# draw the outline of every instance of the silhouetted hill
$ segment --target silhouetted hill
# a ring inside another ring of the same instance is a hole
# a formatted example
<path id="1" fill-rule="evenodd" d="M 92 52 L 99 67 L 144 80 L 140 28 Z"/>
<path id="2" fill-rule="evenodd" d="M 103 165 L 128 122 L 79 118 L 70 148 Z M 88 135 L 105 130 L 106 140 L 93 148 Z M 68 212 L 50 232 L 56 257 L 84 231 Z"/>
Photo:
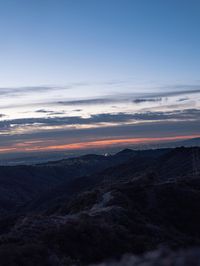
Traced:
<path id="1" fill-rule="evenodd" d="M 200 190 L 200 147 L 188 148 L 180 147 L 175 149 L 167 149 L 138 151 L 126 149 L 112 156 L 89 155 L 32 166 L 0 167 L 1 210 L 0 217 L 0 255 L 1 265 L 11 266 L 26 265 L 46 265 L 50 266 L 83 265 L 94 264 L 111 259 L 116 261 L 126 253 L 134 254 L 128 257 L 133 265 L 143 265 L 143 258 L 141 254 L 145 253 L 148 259 L 146 265 L 154 265 L 156 260 L 148 257 L 149 252 L 153 250 L 158 259 L 158 265 L 162 265 L 163 257 L 159 247 L 164 246 L 175 251 L 167 253 L 168 258 L 175 258 L 180 249 L 186 249 L 200 245 L 200 217 L 199 212 Z M 133 263 L 133 259 L 138 260 L 139 264 Z M 119 266 L 125 260 L 123 256 Z"/>
<path id="2" fill-rule="evenodd" d="M 5 212 L 12 209 L 17 208 L 32 200 L 42 194 L 64 183 L 68 184 L 68 182 L 77 178 L 81 176 L 85 176 L 90 175 L 114 165 L 127 160 L 129 158 L 122 156 L 113 156 L 109 157 L 98 155 L 86 155 L 80 157 L 61 160 L 40 164 L 34 165 L 1 166 L 0 167 L 0 202 L 3 204 L 0 204 L 0 212 Z M 129 157 L 132 157 L 131 153 Z"/>

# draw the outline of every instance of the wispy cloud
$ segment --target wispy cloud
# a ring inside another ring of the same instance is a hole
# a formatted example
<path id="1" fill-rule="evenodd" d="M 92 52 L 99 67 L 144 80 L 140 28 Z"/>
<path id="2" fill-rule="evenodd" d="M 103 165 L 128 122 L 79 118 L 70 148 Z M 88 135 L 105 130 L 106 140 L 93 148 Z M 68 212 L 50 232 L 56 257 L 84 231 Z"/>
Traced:
<path id="1" fill-rule="evenodd" d="M 37 86 L 35 87 L 25 87 L 9 88 L 0 88 L 0 96 L 20 96 L 24 94 L 38 93 L 43 92 L 44 92 L 57 89 L 58 88 L 46 86 Z"/>
<path id="2" fill-rule="evenodd" d="M 11 130 L 16 129 L 16 127 L 26 127 L 31 125 L 33 126 L 37 126 L 38 130 L 44 126 L 50 126 L 53 130 L 53 127 L 59 126 L 74 125 L 93 125 L 105 123 L 113 123 L 117 124 L 122 123 L 131 123 L 134 121 L 146 122 L 147 121 L 152 122 L 156 121 L 169 120 L 191 120 L 200 121 L 200 109 L 187 109 L 185 110 L 176 110 L 168 112 L 151 112 L 129 113 L 122 113 L 124 112 L 116 113 L 105 113 L 94 115 L 89 116 L 91 117 L 86 118 L 79 116 L 52 117 L 34 118 L 26 118 L 20 119 L 6 120 L 0 121 L 0 130 L 6 130 L 10 129 Z M 43 111 L 46 113 L 46 110 L 40 110 Z"/>
<path id="3" fill-rule="evenodd" d="M 108 81 L 101 84 L 101 86 L 108 86 L 105 84 L 115 85 L 119 86 L 120 90 L 111 89 L 103 90 L 99 88 L 98 97 L 96 95 L 96 90 L 91 89 L 92 83 L 74 83 L 63 86 L 46 86 L 32 87 L 10 88 L 0 88 L 0 96 L 7 99 L 6 101 L 0 101 L 0 106 L 4 108 L 19 108 L 33 106 L 37 107 L 46 106 L 58 105 L 59 106 L 77 106 L 90 105 L 88 106 L 97 105 L 108 105 L 132 102 L 135 104 L 141 104 L 159 102 L 168 97 L 178 97 L 183 98 L 189 97 L 186 95 L 200 94 L 200 85 L 184 85 L 164 86 L 148 88 L 148 90 L 143 91 L 133 87 L 126 90 L 123 82 Z M 91 92 L 89 97 L 87 97 L 89 91 Z M 15 101 L 13 101 L 13 97 L 15 97 Z M 125 91 L 122 93 L 119 91 Z M 22 100 L 26 98 L 26 101 Z"/>
<path id="4" fill-rule="evenodd" d="M 122 93 L 118 93 L 114 90 L 104 90 L 101 94 L 97 95 L 91 93 L 90 97 L 82 91 L 81 93 L 73 92 L 75 96 L 72 97 L 70 89 L 75 88 L 78 90 L 89 86 L 91 91 L 91 83 L 85 83 L 81 84 L 71 84 L 65 87 L 32 87 L 14 88 L 9 90 L 1 88 L 0 93 L 1 99 L 0 103 L 2 112 L 0 115 L 0 138 L 1 148 L 5 150 L 12 146 L 13 149 L 26 141 L 29 146 L 37 148 L 42 145 L 52 147 L 64 144 L 79 143 L 81 138 L 84 142 L 93 142 L 104 139 L 137 138 L 147 138 L 163 136 L 165 137 L 174 136 L 185 134 L 190 135 L 194 135 L 200 132 L 200 88 L 196 85 L 180 85 L 161 87 L 144 92 L 133 89 Z M 110 81 L 100 84 L 111 87 L 120 86 L 124 86 L 123 82 Z"/>
<path id="5" fill-rule="evenodd" d="M 181 98 L 176 101 L 180 102 L 183 102 L 189 100 L 189 98 L 187 97 L 183 98 Z"/>
<path id="6" fill-rule="evenodd" d="M 60 112 L 56 111 L 43 109 L 39 109 L 34 112 L 39 113 L 51 115 L 60 115 L 65 114 L 65 111 L 58 111 Z"/>
<path id="7" fill-rule="evenodd" d="M 77 105 L 90 105 L 99 104 L 112 103 L 117 101 L 117 99 L 111 98 L 113 99 L 105 98 L 94 98 L 92 99 L 85 99 L 75 100 L 71 100 L 61 101 L 57 102 L 57 104 L 62 105 L 66 105 L 70 106 Z M 118 101 L 120 101 L 119 98 Z"/>
<path id="8" fill-rule="evenodd" d="M 134 101 L 132 102 L 138 104 L 136 103 L 140 104 L 138 103 L 152 102 L 158 102 L 162 101 L 162 98 L 160 97 L 158 98 L 139 98 L 132 100 Z"/>

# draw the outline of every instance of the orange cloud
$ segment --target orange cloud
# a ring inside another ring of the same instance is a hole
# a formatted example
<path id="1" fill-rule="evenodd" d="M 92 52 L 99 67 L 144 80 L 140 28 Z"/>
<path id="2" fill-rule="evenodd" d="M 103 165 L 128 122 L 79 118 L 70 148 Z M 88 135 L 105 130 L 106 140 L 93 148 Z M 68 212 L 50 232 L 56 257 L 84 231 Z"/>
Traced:
<path id="1" fill-rule="evenodd" d="M 116 146 L 121 145 L 141 144 L 145 144 L 157 142 L 172 141 L 190 139 L 200 137 L 200 135 L 186 135 L 188 136 L 184 136 L 162 137 L 140 138 L 113 139 L 99 140 L 94 141 L 82 142 L 67 144 L 52 145 L 48 145 L 48 141 L 45 146 L 39 146 L 40 142 L 38 141 L 19 143 L 14 147 L 10 147 L 0 148 L 0 153 L 13 152 L 11 151 L 20 152 L 42 151 L 46 151 L 71 150 L 78 150 L 96 148 L 103 148 Z"/>
<path id="2" fill-rule="evenodd" d="M 191 139 L 196 137 L 200 137 L 200 136 L 177 136 L 173 137 L 165 137 L 157 138 L 159 137 L 151 138 L 137 138 L 119 139 L 101 140 L 86 142 L 74 143 L 70 144 L 58 145 L 54 145 L 46 147 L 46 150 L 75 150 L 80 149 L 108 147 L 111 146 L 116 146 L 122 144 L 126 145 L 127 144 L 142 144 L 155 142 L 168 141 L 174 141 L 178 140 Z"/>

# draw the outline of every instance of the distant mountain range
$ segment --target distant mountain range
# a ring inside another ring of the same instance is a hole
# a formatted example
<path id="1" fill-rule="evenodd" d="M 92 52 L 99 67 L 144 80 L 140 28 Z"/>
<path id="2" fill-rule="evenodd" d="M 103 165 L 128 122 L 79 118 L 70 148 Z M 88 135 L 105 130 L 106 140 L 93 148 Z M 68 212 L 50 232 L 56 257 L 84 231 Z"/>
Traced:
<path id="1" fill-rule="evenodd" d="M 184 146 L 182 147 L 200 147 L 200 138 L 193 138 L 191 139 L 184 140 L 180 141 L 168 142 L 161 143 L 156 145 L 156 146 L 165 147 L 165 148 L 170 147 L 172 148 Z"/>
<path id="2" fill-rule="evenodd" d="M 30 266 L 34 265 L 41 266 L 45 265 L 50 266 L 83 265 L 97 264 L 111 259 L 116 262 L 112 265 L 126 265 L 123 259 L 117 264 L 117 260 L 126 254 L 133 254 L 126 258 L 131 261 L 131 265 L 154 265 L 155 260 L 147 255 L 147 264 L 142 264 L 144 258 L 140 254 L 154 250 L 155 257 L 161 262 L 156 265 L 162 265 L 163 256 L 159 246 L 165 246 L 168 250 L 168 258 L 175 258 L 181 248 L 181 254 L 190 254 L 184 248 L 191 248 L 194 255 L 193 247 L 200 246 L 200 216 L 199 212 L 200 192 L 200 147 L 181 147 L 175 148 L 140 150 L 126 149 L 109 156 L 90 154 L 73 158 L 47 162 L 34 165 L 0 166 L 0 261 L 2 266 Z"/>
<path id="3" fill-rule="evenodd" d="M 68 152 L 70 151 L 53 151 L 50 153 L 45 152 L 23 153 L 1 154 L 0 165 L 29 165 L 48 162 L 49 161 L 56 161 L 60 160 L 64 158 L 70 158 L 75 156 L 79 156 L 83 155 L 87 153 L 93 153 L 101 155 L 104 154 L 114 154 L 118 152 L 123 149 L 127 149 L 125 145 L 121 145 L 121 146 L 109 148 L 97 149 L 74 151 Z M 200 147 L 200 138 L 192 138 L 194 139 L 190 139 L 179 141 L 169 141 L 153 143 L 143 144 L 137 144 L 131 145 L 128 147 L 137 150 L 157 149 L 166 148 L 185 147 L 196 147 L 194 146 Z"/>

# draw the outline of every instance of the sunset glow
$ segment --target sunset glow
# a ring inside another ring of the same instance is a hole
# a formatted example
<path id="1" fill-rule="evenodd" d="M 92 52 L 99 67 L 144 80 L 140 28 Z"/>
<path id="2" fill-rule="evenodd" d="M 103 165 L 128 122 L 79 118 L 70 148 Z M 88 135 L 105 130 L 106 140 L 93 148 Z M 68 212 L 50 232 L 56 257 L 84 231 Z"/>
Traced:
<path id="1" fill-rule="evenodd" d="M 52 151 L 66 150 L 64 151 L 73 150 L 84 150 L 91 149 L 106 148 L 118 146 L 142 144 L 157 143 L 162 142 L 173 141 L 186 140 L 200 137 L 200 135 L 193 135 L 191 136 L 183 136 L 165 137 L 143 138 L 139 138 L 117 139 L 97 140 L 95 141 L 83 142 L 67 144 L 57 145 L 48 145 L 48 143 L 47 142 L 45 146 L 36 145 L 34 142 L 32 143 L 29 142 L 16 145 L 16 147 L 12 148 L 7 147 L 9 148 L 0 149 L 0 153 L 9 152 L 23 152 L 44 151 L 49 151 L 54 150 Z"/>
<path id="2" fill-rule="evenodd" d="M 199 49 L 200 45 L 199 30 L 199 18 L 198 5 L 184 5 L 177 4 L 177 13 L 168 1 L 157 2 L 153 4 L 149 0 L 143 5 L 138 1 L 58 1 L 44 1 L 30 0 L 31 4 L 19 1 L 0 3 L 1 20 L 0 29 L 3 33 L 0 44 L 1 61 L 0 66 L 0 149 L 1 157 L 7 154 L 29 152 L 57 151 L 97 149 L 141 144 L 179 140 L 197 137 L 200 133 L 200 87 L 199 74 L 200 64 Z M 192 15 L 189 20 L 185 19 L 190 10 Z"/>

